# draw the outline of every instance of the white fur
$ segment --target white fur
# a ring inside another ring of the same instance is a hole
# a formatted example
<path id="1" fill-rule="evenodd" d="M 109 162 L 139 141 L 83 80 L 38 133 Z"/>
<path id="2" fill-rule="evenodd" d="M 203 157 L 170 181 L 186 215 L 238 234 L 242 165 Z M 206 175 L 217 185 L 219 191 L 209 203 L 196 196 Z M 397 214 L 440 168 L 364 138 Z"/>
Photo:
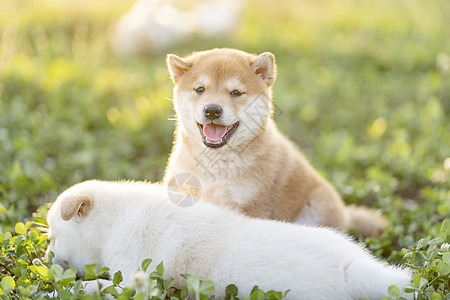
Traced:
<path id="1" fill-rule="evenodd" d="M 198 78 L 196 83 L 195 86 L 204 86 L 202 87 L 209 86 L 211 83 L 211 78 L 203 74 L 200 74 L 199 78 Z"/>
<path id="2" fill-rule="evenodd" d="M 239 81 L 238 77 L 234 77 L 226 82 L 225 86 L 226 86 L 228 90 L 232 91 L 232 90 L 236 89 L 242 92 L 246 92 L 242 89 L 244 89 L 244 85 Z"/>
<path id="3" fill-rule="evenodd" d="M 215 282 L 217 299 L 223 299 L 226 285 L 232 283 L 237 285 L 240 295 L 248 295 L 255 284 L 264 290 L 291 290 L 286 299 L 359 299 L 363 298 L 378 299 L 387 295 L 388 286 L 395 284 L 401 287 L 410 281 L 410 273 L 406 270 L 388 266 L 374 258 L 364 249 L 344 235 L 330 229 L 300 226 L 269 220 L 253 219 L 211 204 L 201 202 L 186 208 L 176 206 L 169 201 L 166 186 L 139 182 L 113 182 L 87 181 L 70 188 L 60 195 L 48 213 L 51 243 L 48 251 L 53 251 L 55 255 L 53 262 L 82 271 L 84 265 L 96 263 L 101 267 L 109 267 L 113 273 L 121 269 L 125 282 L 129 282 L 145 258 L 153 259 L 150 270 L 163 260 L 166 269 L 165 276 L 175 278 L 178 287 L 184 281 L 178 274 L 189 273 Z M 78 215 L 67 221 L 61 219 L 61 202 L 68 197 L 72 198 L 78 195 L 88 197 L 94 205 L 83 216 Z"/>

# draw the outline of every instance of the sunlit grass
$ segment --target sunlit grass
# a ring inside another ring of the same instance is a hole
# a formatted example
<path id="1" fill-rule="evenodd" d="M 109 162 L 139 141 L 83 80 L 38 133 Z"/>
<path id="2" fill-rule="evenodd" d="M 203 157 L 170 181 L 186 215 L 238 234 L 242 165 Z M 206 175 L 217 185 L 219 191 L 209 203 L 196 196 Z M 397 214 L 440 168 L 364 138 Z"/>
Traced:
<path id="1" fill-rule="evenodd" d="M 277 108 L 276 121 L 281 131 L 297 143 L 316 168 L 333 183 L 346 202 L 363 204 L 379 209 L 392 223 L 380 240 L 363 240 L 376 255 L 397 263 L 402 261 L 402 248 L 413 249 L 421 238 L 430 240 L 426 250 L 430 250 L 440 233 L 441 221 L 450 215 L 450 40 L 449 36 L 450 2 L 446 0 L 382 0 L 378 1 L 358 0 L 282 0 L 249 0 L 243 11 L 238 26 L 228 33 L 208 38 L 196 36 L 174 46 L 166 52 L 186 55 L 193 51 L 222 47 L 232 47 L 255 53 L 270 51 L 277 56 L 278 73 L 274 88 L 274 102 Z M 0 231 L 13 230 L 17 222 L 28 219 L 39 206 L 52 201 L 65 187 L 90 178 L 110 180 L 128 179 L 161 180 L 173 140 L 172 84 L 165 65 L 165 51 L 134 57 L 117 56 L 110 45 L 116 22 L 135 1 L 87 0 L 2 0 L 0 8 Z M 189 9 L 189 1 L 179 1 L 183 10 Z"/>
<path id="2" fill-rule="evenodd" d="M 395 195 L 405 193 L 415 195 L 414 201 L 424 201 L 439 194 L 422 194 L 422 187 L 431 187 L 440 191 L 448 187 L 448 172 L 443 170 L 443 162 L 450 154 L 449 114 L 450 110 L 450 74 L 448 68 L 450 41 L 448 37 L 449 3 L 443 0 L 423 1 L 370 1 L 340 0 L 302 1 L 286 0 L 279 3 L 252 0 L 244 8 L 239 25 L 228 34 L 210 38 L 196 37 L 166 51 L 184 55 L 192 51 L 227 46 L 256 53 L 271 51 L 276 55 L 279 73 L 274 88 L 275 103 L 279 111 L 275 119 L 281 130 L 298 144 L 313 163 L 337 188 L 347 201 L 375 206 L 396 216 L 395 210 L 402 201 Z M 161 180 L 172 143 L 174 126 L 172 104 L 172 85 L 164 61 L 166 53 L 155 53 L 139 57 L 116 56 L 111 48 L 111 38 L 115 23 L 134 1 L 60 1 L 56 0 L 30 1 L 4 0 L 0 12 L 0 138 L 2 144 L 0 167 L 5 171 L 0 177 L 0 195 L 11 214 L 0 219 L 8 227 L 17 219 L 29 214 L 39 205 L 53 200 L 54 195 L 64 187 L 88 178 L 117 179 L 123 178 Z M 35 189 L 22 192 L 33 182 Z M 439 214 L 448 213 L 444 207 Z"/>

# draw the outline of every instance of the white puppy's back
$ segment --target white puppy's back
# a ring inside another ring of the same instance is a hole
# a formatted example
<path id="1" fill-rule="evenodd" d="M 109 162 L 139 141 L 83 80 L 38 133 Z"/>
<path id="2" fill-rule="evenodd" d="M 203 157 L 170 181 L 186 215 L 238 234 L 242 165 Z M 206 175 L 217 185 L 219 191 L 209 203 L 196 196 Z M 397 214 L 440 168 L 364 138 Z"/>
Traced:
<path id="1" fill-rule="evenodd" d="M 410 281 L 409 271 L 387 265 L 379 261 L 359 245 L 350 240 L 347 236 L 330 229 L 297 226 L 281 222 L 258 219 L 251 219 L 221 210 L 221 216 L 203 212 L 195 219 L 200 220 L 195 236 L 199 237 L 205 221 L 211 224 L 201 235 L 209 240 L 208 247 L 198 245 L 197 252 L 207 258 L 209 253 L 221 258 L 216 263 L 216 267 L 203 276 L 216 282 L 218 291 L 223 291 L 228 282 L 223 278 L 233 278 L 244 295 L 249 293 L 255 284 L 264 290 L 291 290 L 288 299 L 360 299 L 364 298 L 377 299 L 386 296 L 388 287 L 394 284 L 402 287 Z M 199 205 L 190 209 L 198 210 Z M 218 208 L 210 206 L 212 211 Z M 204 263 L 213 264 L 212 260 Z M 205 218 L 206 214 L 212 218 Z"/>
<path id="2" fill-rule="evenodd" d="M 165 187 L 146 183 L 128 182 L 119 183 L 91 181 L 72 187 L 57 199 L 72 194 L 84 194 L 94 199 L 92 210 L 84 219 L 92 224 L 91 219 L 104 220 L 110 218 L 109 222 L 98 221 L 96 230 L 113 238 L 106 241 L 99 259 L 106 266 L 114 270 L 121 270 L 126 281 L 138 269 L 143 259 L 152 258 L 154 266 L 163 260 L 167 276 L 174 277 L 179 284 L 182 280 L 178 274 L 187 273 L 194 274 L 203 279 L 213 280 L 216 285 L 216 297 L 223 298 L 226 285 L 233 283 L 237 285 L 241 295 L 248 295 L 255 284 L 264 290 L 291 290 L 287 299 L 359 299 L 363 298 L 378 299 L 387 295 L 388 286 L 395 284 L 401 287 L 410 281 L 410 274 L 405 270 L 388 266 L 372 257 L 368 252 L 344 235 L 329 229 L 298 226 L 270 220 L 253 219 L 207 203 L 199 203 L 187 208 L 177 207 L 169 201 Z"/>

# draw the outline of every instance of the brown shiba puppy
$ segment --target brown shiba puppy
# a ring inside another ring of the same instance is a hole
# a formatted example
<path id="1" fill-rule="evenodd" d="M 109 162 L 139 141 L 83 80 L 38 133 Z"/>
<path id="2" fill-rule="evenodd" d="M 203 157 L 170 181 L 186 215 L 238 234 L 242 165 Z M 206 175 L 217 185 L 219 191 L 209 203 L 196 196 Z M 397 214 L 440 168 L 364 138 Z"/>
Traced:
<path id="1" fill-rule="evenodd" d="M 167 62 L 174 84 L 174 103 L 177 119 L 176 137 L 164 178 L 165 182 L 193 194 L 202 200 L 234 208 L 250 216 L 290 221 L 302 224 L 331 226 L 345 231 L 351 226 L 368 236 L 379 236 L 383 231 L 387 223 L 383 217 L 375 215 L 372 211 L 364 207 L 346 206 L 330 183 L 321 177 L 304 157 L 293 143 L 280 133 L 273 120 L 273 112 L 271 87 L 275 80 L 276 68 L 274 55 L 266 52 L 258 56 L 231 49 L 214 49 L 209 51 L 199 52 L 182 59 L 174 55 L 167 55 Z"/>

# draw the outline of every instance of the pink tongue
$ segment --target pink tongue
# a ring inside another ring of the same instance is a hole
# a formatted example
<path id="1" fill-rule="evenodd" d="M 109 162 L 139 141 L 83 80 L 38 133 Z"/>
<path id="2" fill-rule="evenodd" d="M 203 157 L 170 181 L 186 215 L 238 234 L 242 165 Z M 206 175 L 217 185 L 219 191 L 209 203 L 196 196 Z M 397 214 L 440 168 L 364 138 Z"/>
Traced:
<path id="1" fill-rule="evenodd" d="M 227 126 L 220 125 L 214 124 L 205 124 L 203 127 L 203 131 L 207 139 L 213 142 L 218 142 L 223 138 L 227 131 Z"/>

